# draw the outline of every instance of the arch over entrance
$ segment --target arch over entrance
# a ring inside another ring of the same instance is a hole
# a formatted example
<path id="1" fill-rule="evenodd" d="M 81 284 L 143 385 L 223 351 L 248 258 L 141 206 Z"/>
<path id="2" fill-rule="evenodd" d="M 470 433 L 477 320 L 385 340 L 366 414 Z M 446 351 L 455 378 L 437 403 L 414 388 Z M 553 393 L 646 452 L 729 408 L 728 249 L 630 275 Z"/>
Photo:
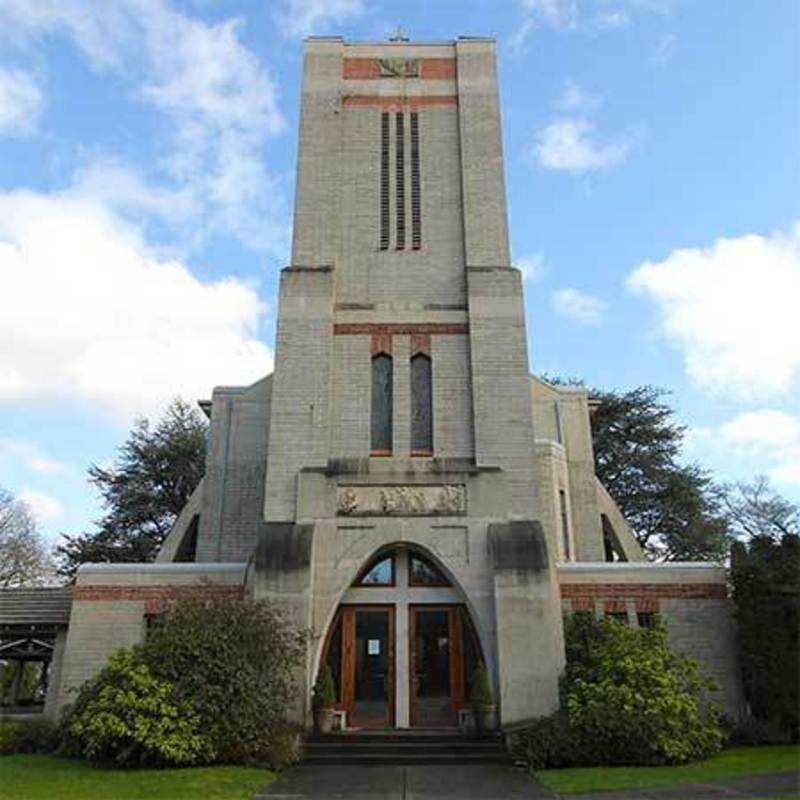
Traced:
<path id="1" fill-rule="evenodd" d="M 367 561 L 343 596 L 326 637 L 321 662 L 330 666 L 337 689 L 337 707 L 345 712 L 348 728 L 417 727 L 458 727 L 460 710 L 469 707 L 471 677 L 479 661 L 483 660 L 479 641 L 462 592 L 433 560 L 420 549 L 405 544 L 380 549 Z"/>

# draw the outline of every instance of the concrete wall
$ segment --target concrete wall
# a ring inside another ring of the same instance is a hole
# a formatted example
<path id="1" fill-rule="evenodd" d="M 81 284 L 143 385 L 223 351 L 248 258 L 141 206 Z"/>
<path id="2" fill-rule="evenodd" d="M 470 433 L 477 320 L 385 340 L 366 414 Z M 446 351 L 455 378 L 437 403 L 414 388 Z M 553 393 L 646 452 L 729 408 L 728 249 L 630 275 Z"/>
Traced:
<path id="1" fill-rule="evenodd" d="M 262 520 L 268 439 L 268 423 L 270 416 L 273 377 L 268 376 L 248 387 L 216 387 L 213 393 L 208 448 L 199 515 L 198 539 L 196 561 L 201 562 L 237 562 L 247 560 L 255 547 L 258 523 Z M 165 547 L 161 560 L 166 560 L 169 548 Z"/>
<path id="2" fill-rule="evenodd" d="M 616 563 L 610 564 L 567 564 L 559 566 L 558 575 L 565 612 L 578 609 L 594 611 L 598 616 L 611 609 L 628 613 L 629 624 L 635 624 L 638 611 L 659 613 L 666 623 L 670 646 L 696 658 L 704 672 L 720 685 L 715 697 L 726 713 L 735 719 L 742 715 L 743 699 L 731 603 L 728 598 L 725 568 L 703 562 L 649 563 Z"/>
<path id="3" fill-rule="evenodd" d="M 245 564 L 86 564 L 79 568 L 73 593 L 73 605 L 65 644 L 55 712 L 73 699 L 73 690 L 92 677 L 105 665 L 109 656 L 118 649 L 131 646 L 142 641 L 146 630 L 145 614 L 149 604 L 162 602 L 189 592 L 224 593 L 239 593 L 243 585 Z"/>

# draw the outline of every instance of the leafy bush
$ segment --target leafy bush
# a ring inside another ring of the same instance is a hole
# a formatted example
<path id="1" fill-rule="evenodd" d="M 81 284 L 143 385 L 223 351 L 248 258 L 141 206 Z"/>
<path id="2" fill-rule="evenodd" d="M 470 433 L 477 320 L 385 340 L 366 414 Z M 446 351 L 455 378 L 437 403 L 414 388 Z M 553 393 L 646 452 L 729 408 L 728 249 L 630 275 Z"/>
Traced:
<path id="1" fill-rule="evenodd" d="M 742 732 L 745 739 L 750 735 L 764 735 L 762 741 L 800 741 L 800 537 L 787 532 L 778 540 L 765 536 L 754 536 L 748 544 L 736 543 L 731 552 L 733 596 L 738 627 L 744 689 L 754 720 L 746 724 L 749 732 Z"/>
<path id="2" fill-rule="evenodd" d="M 320 669 L 313 691 L 313 700 L 315 708 L 331 708 L 335 706 L 336 702 L 336 690 L 331 667 L 327 664 L 323 664 Z"/>
<path id="3" fill-rule="evenodd" d="M 629 765 L 678 764 L 705 757 L 720 749 L 724 738 L 716 708 L 706 694 L 714 687 L 712 682 L 702 677 L 695 660 L 671 652 L 667 644 L 666 631 L 660 623 L 653 629 L 630 628 L 611 619 L 597 620 L 591 614 L 583 612 L 571 616 L 565 626 L 567 665 L 561 688 L 561 711 L 516 733 L 512 747 L 516 756 L 533 768 L 624 764 Z"/>
<path id="4" fill-rule="evenodd" d="M 65 753 L 84 756 L 92 763 L 113 763 L 120 766 L 167 765 L 183 766 L 205 762 L 213 759 L 214 751 L 211 741 L 201 730 L 198 716 L 182 706 L 171 683 L 155 676 L 138 649 L 120 651 L 113 655 L 101 673 L 80 688 L 76 702 L 65 712 L 62 730 Z"/>
<path id="5" fill-rule="evenodd" d="M 559 712 L 553 715 L 540 719 L 520 730 L 511 734 L 510 741 L 511 754 L 516 761 L 525 763 L 531 770 L 568 767 L 586 763 L 584 743 L 578 729 L 571 725 L 567 713 Z"/>
<path id="6" fill-rule="evenodd" d="M 289 621 L 279 608 L 268 602 L 226 597 L 212 599 L 197 597 L 178 601 L 166 615 L 162 624 L 150 630 L 142 649 L 143 658 L 157 676 L 173 684 L 179 706 L 199 718 L 200 728 L 211 741 L 218 761 L 251 761 L 264 750 L 263 741 L 275 741 L 284 728 L 288 710 L 297 699 L 302 678 L 298 671 L 305 654 L 306 635 Z"/>
<path id="7" fill-rule="evenodd" d="M 472 684 L 471 699 L 474 706 L 486 706 L 494 704 L 493 694 L 488 673 L 484 664 L 481 660 L 473 673 Z"/>
<path id="8" fill-rule="evenodd" d="M 58 747 L 58 734 L 56 726 L 45 718 L 38 720 L 0 720 L 0 755 L 36 753 L 51 753 Z"/>

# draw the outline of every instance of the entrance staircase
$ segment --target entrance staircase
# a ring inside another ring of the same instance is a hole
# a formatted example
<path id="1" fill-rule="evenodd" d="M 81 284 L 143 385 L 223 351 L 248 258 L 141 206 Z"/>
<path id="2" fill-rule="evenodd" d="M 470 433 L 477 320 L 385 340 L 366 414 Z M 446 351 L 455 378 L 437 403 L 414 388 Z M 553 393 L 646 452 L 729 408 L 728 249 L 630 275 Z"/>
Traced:
<path id="1" fill-rule="evenodd" d="M 306 739 L 304 762 L 309 764 L 396 765 L 417 765 L 495 763 L 511 764 L 512 760 L 505 747 L 502 734 L 485 735 L 481 737 L 468 736 L 456 731 L 416 728 L 411 731 L 392 729 L 347 732 L 324 735 L 311 735 Z"/>

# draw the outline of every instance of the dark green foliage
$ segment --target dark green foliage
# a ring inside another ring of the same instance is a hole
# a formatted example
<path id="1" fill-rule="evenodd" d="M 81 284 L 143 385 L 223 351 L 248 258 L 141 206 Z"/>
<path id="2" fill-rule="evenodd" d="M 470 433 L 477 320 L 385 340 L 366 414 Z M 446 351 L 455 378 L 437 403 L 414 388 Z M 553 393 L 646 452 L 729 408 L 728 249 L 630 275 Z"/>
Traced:
<path id="1" fill-rule="evenodd" d="M 706 757 L 722 747 L 723 735 L 716 708 L 706 695 L 714 686 L 701 676 L 695 660 L 671 652 L 667 644 L 666 631 L 660 623 L 653 629 L 630 628 L 611 619 L 597 620 L 590 613 L 574 613 L 565 624 L 567 666 L 561 688 L 561 711 L 514 734 L 514 754 L 533 768 L 605 765 L 651 765 L 684 763 Z"/>
<path id="2" fill-rule="evenodd" d="M 471 699 L 474 706 L 483 706 L 492 705 L 494 702 L 493 694 L 487 670 L 482 660 L 477 666 L 472 677 L 472 684 Z"/>
<path id="3" fill-rule="evenodd" d="M 579 730 L 571 725 L 567 714 L 562 711 L 548 717 L 542 718 L 511 735 L 510 740 L 511 753 L 515 761 L 522 762 L 533 771 L 548 768 L 561 768 L 597 762 L 586 755 L 584 742 Z"/>
<path id="4" fill-rule="evenodd" d="M 178 600 L 160 624 L 150 629 L 143 645 L 116 653 L 98 677 L 84 684 L 62 722 L 62 739 L 65 752 L 97 762 L 109 762 L 124 765 L 175 765 L 219 762 L 236 763 L 259 763 L 279 767 L 296 760 L 299 754 L 297 730 L 284 721 L 297 693 L 298 668 L 302 663 L 306 637 L 292 625 L 271 604 L 227 597 L 208 599 L 200 596 Z"/>
<path id="5" fill-rule="evenodd" d="M 722 507 L 720 495 L 707 472 L 696 464 L 683 464 L 680 455 L 686 428 L 675 422 L 673 410 L 663 401 L 666 392 L 649 386 L 642 386 L 626 392 L 592 390 L 590 394 L 600 402 L 592 416 L 592 433 L 597 475 L 616 502 L 640 543 L 650 555 L 667 560 L 723 560 L 728 544 L 728 521 Z"/>
<path id="6" fill-rule="evenodd" d="M 173 683 L 180 706 L 199 717 L 201 730 L 211 739 L 218 760 L 240 762 L 249 758 L 248 753 L 262 752 L 265 737 L 269 738 L 275 726 L 282 726 L 299 690 L 297 669 L 303 663 L 306 636 L 289 622 L 280 610 L 267 602 L 224 598 L 180 600 L 165 617 L 162 624 L 150 630 L 142 649 L 144 659 L 159 677 Z"/>
<path id="7" fill-rule="evenodd" d="M 214 758 L 214 748 L 207 732 L 201 729 L 198 715 L 180 703 L 173 684 L 155 675 L 138 649 L 119 651 L 110 658 L 107 666 L 95 678 L 82 685 L 74 704 L 66 710 L 62 723 L 62 737 L 65 753 L 83 756 L 91 763 L 112 763 L 118 766 L 183 766 L 208 762 Z"/>
<path id="8" fill-rule="evenodd" d="M 202 476 L 205 468 L 205 440 L 207 425 L 204 417 L 183 400 L 176 399 L 153 429 L 147 419 L 137 420 L 127 440 L 120 449 L 116 464 L 108 469 L 95 465 L 89 468 L 89 480 L 101 493 L 107 514 L 97 523 L 97 531 L 65 536 L 66 543 L 57 547 L 60 575 L 72 576 L 80 564 L 90 562 L 145 562 L 153 560 L 162 542 Z"/>
<path id="9" fill-rule="evenodd" d="M 736 619 L 738 624 L 741 661 L 745 694 L 756 722 L 748 726 L 751 733 L 762 728 L 766 742 L 777 738 L 797 742 L 800 738 L 800 652 L 798 648 L 800 625 L 800 536 L 788 532 L 777 539 L 774 535 L 755 536 L 747 543 L 738 542 L 733 546 L 731 556 L 731 572 Z"/>
<path id="10" fill-rule="evenodd" d="M 44 719 L 39 720 L 22 721 L 12 720 L 0 720 L 0 755 L 25 754 L 38 754 L 54 752 L 58 745 L 58 733 L 55 725 Z"/>
<path id="11" fill-rule="evenodd" d="M 336 703 L 336 689 L 331 669 L 328 664 L 323 664 L 320 669 L 313 691 L 313 699 L 315 707 L 320 708 L 333 708 Z"/>

